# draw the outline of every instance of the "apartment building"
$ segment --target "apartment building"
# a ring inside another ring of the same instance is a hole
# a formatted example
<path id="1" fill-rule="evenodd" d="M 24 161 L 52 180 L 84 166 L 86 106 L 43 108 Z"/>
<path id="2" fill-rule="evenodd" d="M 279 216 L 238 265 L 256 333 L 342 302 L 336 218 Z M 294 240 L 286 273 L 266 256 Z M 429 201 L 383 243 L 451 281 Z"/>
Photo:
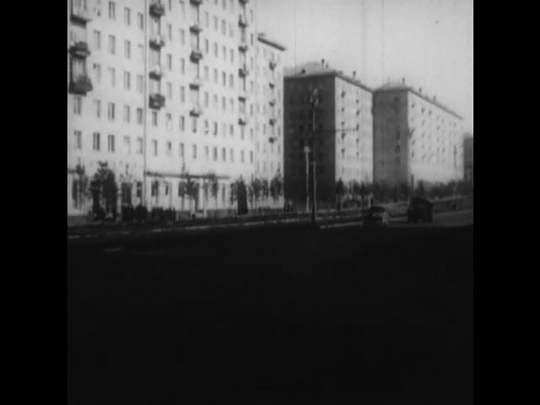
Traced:
<path id="1" fill-rule="evenodd" d="M 428 184 L 463 179 L 463 166 L 462 117 L 442 104 L 434 97 L 429 97 L 423 93 L 405 85 L 404 79 L 401 84 L 388 84 L 373 92 L 374 138 L 374 180 L 392 185 L 422 181 Z"/>
<path id="2" fill-rule="evenodd" d="M 340 179 L 346 186 L 355 181 L 359 183 L 370 183 L 373 179 L 373 150 L 372 91 L 353 75 L 349 77 L 342 72 L 328 67 L 324 60 L 320 63 L 309 63 L 287 72 L 284 79 L 285 93 L 285 197 L 298 206 L 306 205 L 308 191 L 311 192 L 311 180 L 313 173 L 311 164 L 307 170 L 307 155 L 310 160 L 313 155 L 311 137 L 314 128 L 315 131 L 316 191 L 319 207 L 332 206 L 336 203 L 336 184 Z M 315 117 L 314 122 L 311 113 L 310 98 L 316 88 L 318 102 L 315 108 Z M 306 155 L 306 147 L 310 149 Z"/>
<path id="3" fill-rule="evenodd" d="M 247 181 L 256 173 L 256 140 L 258 136 L 254 111 L 257 104 L 269 104 L 262 94 L 256 94 L 254 90 L 259 85 L 256 75 L 246 75 L 246 70 L 257 71 L 256 49 L 259 45 L 256 24 L 255 1 L 245 0 L 69 0 L 68 8 L 68 215 L 86 214 L 92 205 L 91 199 L 78 197 L 76 191 L 81 167 L 90 179 L 103 161 L 114 171 L 120 191 L 118 203 L 180 209 L 187 203 L 180 187 L 188 177 L 199 185 L 199 194 L 189 209 L 231 209 L 230 184 L 241 178 Z M 210 177 L 217 177 L 219 186 L 217 195 L 213 196 L 205 185 Z M 275 56 L 285 49 L 273 47 Z"/>
<path id="4" fill-rule="evenodd" d="M 283 178 L 283 97 L 284 93 L 283 86 L 283 67 L 281 55 L 285 48 L 276 42 L 268 38 L 263 34 L 259 34 L 256 48 L 255 81 L 256 85 L 255 94 L 256 99 L 255 142 L 255 176 L 268 184 L 276 177 Z M 264 202 L 266 206 L 283 207 L 283 197 L 279 198 L 267 198 Z"/>

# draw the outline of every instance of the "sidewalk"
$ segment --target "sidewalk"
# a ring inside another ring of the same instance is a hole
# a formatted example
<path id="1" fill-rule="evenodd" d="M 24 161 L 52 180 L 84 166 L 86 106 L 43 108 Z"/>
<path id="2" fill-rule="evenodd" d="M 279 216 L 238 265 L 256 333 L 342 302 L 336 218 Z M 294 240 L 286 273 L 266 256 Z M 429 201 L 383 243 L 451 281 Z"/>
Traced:
<path id="1" fill-rule="evenodd" d="M 95 225 L 84 227 L 73 227 L 68 230 L 68 241 L 87 239 L 98 239 L 112 237 L 123 237 L 178 233 L 191 233 L 199 231 L 244 229 L 248 228 L 263 227 L 288 226 L 308 226 L 312 223 L 310 214 L 303 214 L 295 217 L 271 218 L 267 219 L 261 218 L 243 218 L 229 219 L 225 223 L 206 221 L 209 223 L 197 224 L 195 219 L 193 225 L 185 222 L 169 224 L 123 224 Z M 320 224 L 324 224 L 350 222 L 362 222 L 362 214 L 359 212 L 342 213 L 334 215 L 319 214 L 316 221 Z"/>

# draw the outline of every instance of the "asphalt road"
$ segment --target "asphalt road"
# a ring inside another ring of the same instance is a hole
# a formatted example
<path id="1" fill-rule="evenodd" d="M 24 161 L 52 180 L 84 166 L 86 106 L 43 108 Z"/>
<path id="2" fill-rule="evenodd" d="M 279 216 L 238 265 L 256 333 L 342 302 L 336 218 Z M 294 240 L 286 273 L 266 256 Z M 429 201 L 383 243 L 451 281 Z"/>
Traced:
<path id="1" fill-rule="evenodd" d="M 338 228 L 320 230 L 287 228 L 257 229 L 213 232 L 114 246 L 98 251 L 72 248 L 68 251 L 69 395 L 71 404 L 231 404 L 472 404 L 473 360 L 473 296 L 472 227 L 435 226 L 458 219 L 450 215 L 436 217 L 435 225 L 415 226 L 392 224 L 388 229 Z"/>

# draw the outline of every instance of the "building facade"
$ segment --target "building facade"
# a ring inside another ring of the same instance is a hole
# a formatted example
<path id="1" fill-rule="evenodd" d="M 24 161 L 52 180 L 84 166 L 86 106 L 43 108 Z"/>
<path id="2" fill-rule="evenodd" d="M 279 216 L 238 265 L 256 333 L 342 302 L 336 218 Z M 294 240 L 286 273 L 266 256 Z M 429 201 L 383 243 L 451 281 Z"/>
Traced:
<path id="1" fill-rule="evenodd" d="M 441 104 L 435 99 L 404 85 L 389 85 L 374 91 L 373 96 L 374 140 L 374 181 L 395 186 L 401 184 L 415 184 L 419 181 L 426 183 L 445 183 L 452 180 L 459 180 L 463 178 L 463 165 L 462 118 L 454 112 Z"/>
<path id="2" fill-rule="evenodd" d="M 310 194 L 313 172 L 312 165 L 307 166 L 307 156 L 313 156 L 312 150 L 311 133 L 315 129 L 316 192 L 318 205 L 323 208 L 332 206 L 337 202 L 336 186 L 339 179 L 347 186 L 353 182 L 362 183 L 370 183 L 373 179 L 373 150 L 372 91 L 355 78 L 329 68 L 324 62 L 307 64 L 287 74 L 285 78 L 285 198 L 300 206 L 307 204 L 307 195 Z M 314 122 L 311 113 L 310 97 L 315 89 L 317 89 L 317 103 Z M 309 148 L 307 155 L 305 147 Z"/>
<path id="3" fill-rule="evenodd" d="M 261 46 L 256 26 L 255 2 L 247 0 L 68 0 L 68 215 L 85 215 L 92 207 L 92 199 L 81 195 L 81 171 L 91 178 L 103 161 L 114 172 L 119 189 L 118 203 L 185 210 L 225 209 L 235 207 L 231 198 L 231 183 L 241 179 L 248 182 L 256 172 L 258 156 L 256 152 L 257 139 L 262 135 L 256 129 L 255 111 L 259 103 L 269 104 L 265 93 L 257 94 L 258 76 L 246 73 L 259 71 L 257 49 Z M 188 178 L 199 186 L 195 199 L 187 198 L 183 186 Z M 285 48 L 274 46 L 272 51 L 277 62 Z M 274 68 L 276 83 L 280 80 L 282 66 L 279 62 Z M 209 187 L 210 178 L 217 179 L 217 189 Z M 276 153 L 274 165 L 281 161 Z"/>
<path id="4" fill-rule="evenodd" d="M 473 182 L 474 174 L 474 147 L 473 136 L 470 134 L 466 134 L 463 139 L 464 145 L 464 180 L 471 183 Z"/>

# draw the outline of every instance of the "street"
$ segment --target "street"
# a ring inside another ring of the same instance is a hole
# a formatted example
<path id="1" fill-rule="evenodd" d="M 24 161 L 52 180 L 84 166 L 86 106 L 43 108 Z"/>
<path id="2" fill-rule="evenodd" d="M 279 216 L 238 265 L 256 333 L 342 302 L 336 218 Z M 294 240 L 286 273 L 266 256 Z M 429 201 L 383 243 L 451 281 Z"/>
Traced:
<path id="1" fill-rule="evenodd" d="M 406 224 L 396 220 L 386 229 L 366 229 L 356 226 L 316 230 L 305 228 L 261 228 L 229 231 L 225 230 L 159 239 L 96 250 L 72 247 L 68 252 L 69 392 L 72 404 L 169 404 L 173 403 L 318 404 L 342 403 L 391 404 L 472 404 L 473 356 L 473 226 L 456 226 L 473 220 L 471 211 L 435 215 L 434 224 Z"/>

